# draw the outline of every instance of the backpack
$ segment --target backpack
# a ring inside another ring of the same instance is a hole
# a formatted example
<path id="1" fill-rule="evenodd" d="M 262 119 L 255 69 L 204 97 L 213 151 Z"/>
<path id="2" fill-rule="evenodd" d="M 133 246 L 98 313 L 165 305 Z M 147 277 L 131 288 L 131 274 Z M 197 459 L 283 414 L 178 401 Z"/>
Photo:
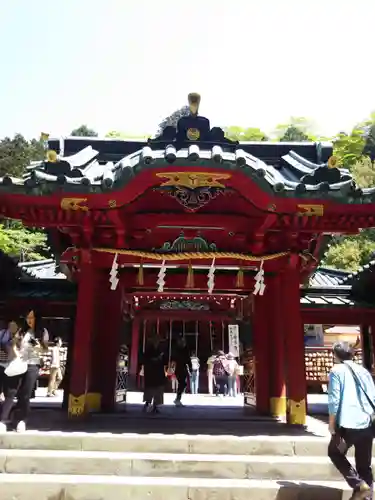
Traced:
<path id="1" fill-rule="evenodd" d="M 213 374 L 218 377 L 227 375 L 227 371 L 226 370 L 223 362 L 221 358 L 217 358 L 214 360 L 213 369 Z"/>

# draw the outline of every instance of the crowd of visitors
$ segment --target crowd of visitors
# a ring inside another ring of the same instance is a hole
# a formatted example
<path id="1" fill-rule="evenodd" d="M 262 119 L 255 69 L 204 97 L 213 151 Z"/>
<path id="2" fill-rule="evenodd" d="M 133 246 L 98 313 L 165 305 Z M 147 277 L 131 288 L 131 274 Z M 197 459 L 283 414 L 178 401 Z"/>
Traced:
<path id="1" fill-rule="evenodd" d="M 49 333 L 43 325 L 41 316 L 35 310 L 29 310 L 22 322 L 11 320 L 0 332 L 0 392 L 3 396 L 0 412 L 0 433 L 6 432 L 11 425 L 19 432 L 25 432 L 30 409 L 30 400 L 34 397 L 42 363 L 42 356 L 49 350 Z M 61 339 L 57 338 L 54 342 L 54 346 L 52 350 L 52 359 L 47 396 L 54 396 L 62 379 L 60 356 Z"/>
<path id="2" fill-rule="evenodd" d="M 199 394 L 200 370 L 201 364 L 196 352 L 190 353 L 184 337 L 180 336 L 170 353 L 165 352 L 158 336 L 152 336 L 147 342 L 141 365 L 141 373 L 143 377 L 144 389 L 144 410 L 157 414 L 162 403 L 168 379 L 173 392 L 177 395 L 174 402 L 176 406 L 182 406 L 182 397 L 189 383 L 190 394 Z M 226 355 L 223 351 L 219 351 L 207 359 L 208 394 L 235 397 L 237 393 L 237 380 L 240 370 L 240 366 L 231 352 Z"/>

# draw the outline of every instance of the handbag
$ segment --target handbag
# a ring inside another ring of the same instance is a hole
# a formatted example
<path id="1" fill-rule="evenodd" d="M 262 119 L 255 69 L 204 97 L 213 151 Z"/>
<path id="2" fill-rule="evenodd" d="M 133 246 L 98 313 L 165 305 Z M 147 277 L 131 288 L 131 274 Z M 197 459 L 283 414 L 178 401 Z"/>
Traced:
<path id="1" fill-rule="evenodd" d="M 363 388 L 362 384 L 360 380 L 355 372 L 352 367 L 347 364 L 345 364 L 349 369 L 353 377 L 356 384 L 362 392 L 366 398 L 369 404 L 372 409 L 372 413 L 370 416 L 371 420 L 371 424 L 372 430 L 375 436 L 375 405 L 368 395 L 364 388 Z"/>
<path id="2" fill-rule="evenodd" d="M 4 372 L 6 376 L 11 377 L 17 376 L 26 373 L 28 366 L 27 362 L 23 361 L 21 358 L 17 357 L 11 361 L 5 369 Z"/>

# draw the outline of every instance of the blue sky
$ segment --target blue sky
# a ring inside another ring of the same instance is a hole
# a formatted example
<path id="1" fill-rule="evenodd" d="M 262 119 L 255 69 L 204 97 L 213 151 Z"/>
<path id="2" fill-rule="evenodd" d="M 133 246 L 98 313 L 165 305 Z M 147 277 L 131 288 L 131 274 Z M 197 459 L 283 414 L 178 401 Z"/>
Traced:
<path id="1" fill-rule="evenodd" d="M 180 0 L 2 0 L 0 8 L 0 36 L 1 58 L 0 83 L 0 136 L 21 132 L 28 137 L 37 136 L 43 130 L 55 136 L 69 133 L 72 128 L 85 123 L 102 133 L 115 129 L 134 134 L 152 133 L 163 117 L 185 103 L 188 91 L 199 91 L 202 96 L 201 112 L 210 118 L 212 125 L 258 126 L 268 131 L 291 115 L 311 117 L 320 133 L 333 134 L 366 117 L 375 107 L 374 75 L 374 34 L 375 0 L 191 0 L 184 2 Z"/>

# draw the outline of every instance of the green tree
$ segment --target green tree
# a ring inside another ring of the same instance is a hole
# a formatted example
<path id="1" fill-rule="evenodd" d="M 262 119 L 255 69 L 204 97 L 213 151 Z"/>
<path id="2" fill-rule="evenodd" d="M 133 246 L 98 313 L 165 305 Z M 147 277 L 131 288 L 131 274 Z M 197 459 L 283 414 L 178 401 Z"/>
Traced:
<path id="1" fill-rule="evenodd" d="M 89 128 L 87 125 L 84 124 L 80 126 L 72 131 L 70 135 L 72 136 L 85 137 L 97 137 L 98 135 L 98 133 L 94 130 Z"/>
<path id="2" fill-rule="evenodd" d="M 172 114 L 163 119 L 159 126 L 158 130 L 157 135 L 160 135 L 167 126 L 172 126 L 176 128 L 179 119 L 184 116 L 189 116 L 190 112 L 189 106 L 185 105 L 172 113 Z"/>
<path id="3" fill-rule="evenodd" d="M 371 161 L 370 157 L 364 156 L 355 162 L 351 168 L 351 172 L 355 180 L 357 185 L 362 188 L 375 187 L 375 162 Z"/>
<path id="4" fill-rule="evenodd" d="M 26 139 L 20 134 L 16 134 L 13 139 L 6 137 L 0 141 L 0 176 L 8 175 L 16 177 L 21 177 L 24 172 L 26 167 L 30 162 L 30 145 Z"/>
<path id="5" fill-rule="evenodd" d="M 34 229 L 28 229 L 23 226 L 21 222 L 6 220 L 0 227 L 0 249 L 6 253 L 18 258 L 21 261 L 28 261 L 44 259 L 48 255 L 48 251 L 46 247 L 46 236 L 44 233 Z"/>
<path id="6" fill-rule="evenodd" d="M 358 270 L 359 267 L 367 263 L 371 258 L 375 249 L 375 239 L 371 238 L 368 231 L 363 231 L 358 236 L 354 236 L 338 238 L 337 242 L 332 245 L 326 255 L 322 265 L 352 271 Z"/>
<path id="7" fill-rule="evenodd" d="M 362 156 L 365 144 L 365 139 L 363 129 L 357 125 L 351 132 L 349 135 L 341 131 L 333 141 L 333 145 L 334 149 L 333 154 L 337 157 L 339 166 L 346 168 L 351 169 Z"/>
<path id="8" fill-rule="evenodd" d="M 281 142 L 304 142 L 313 140 L 317 140 L 313 132 L 313 125 L 310 120 L 304 117 L 291 117 L 287 123 L 277 125 L 275 132 L 276 138 Z"/>
<path id="9" fill-rule="evenodd" d="M 254 127 L 244 128 L 237 126 L 231 126 L 224 129 L 225 135 L 228 139 L 236 141 L 267 141 L 268 139 L 267 135 L 260 129 Z"/>

